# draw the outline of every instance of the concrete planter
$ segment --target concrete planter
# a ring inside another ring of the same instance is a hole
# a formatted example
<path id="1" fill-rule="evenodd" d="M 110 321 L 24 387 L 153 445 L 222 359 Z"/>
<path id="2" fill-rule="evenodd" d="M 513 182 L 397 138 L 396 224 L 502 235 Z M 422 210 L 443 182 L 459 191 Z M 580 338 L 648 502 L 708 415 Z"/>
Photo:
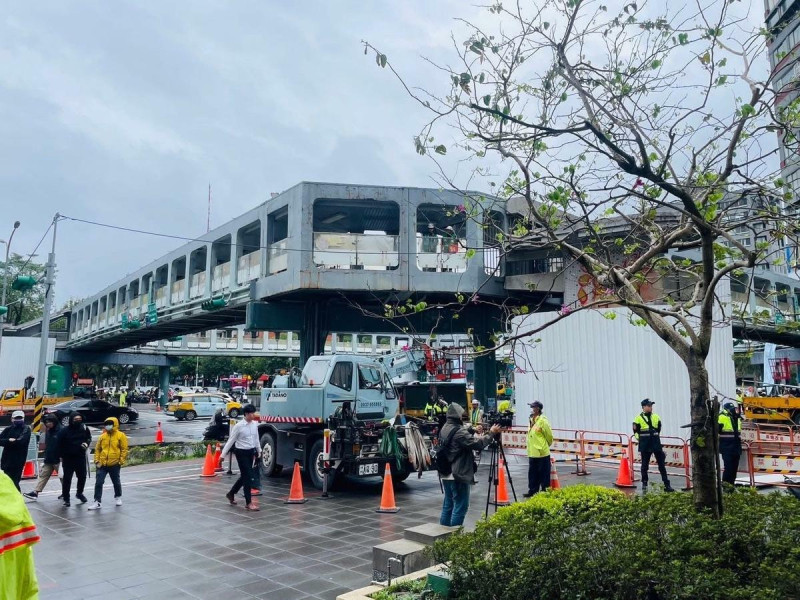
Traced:
<path id="1" fill-rule="evenodd" d="M 385 583 L 367 586 L 338 596 L 336 600 L 371 600 L 370 596 L 376 592 L 380 591 L 389 586 Z M 430 573 L 444 569 L 444 564 L 436 565 L 405 575 L 396 578 L 392 580 L 392 584 L 416 580 L 424 578 Z"/>

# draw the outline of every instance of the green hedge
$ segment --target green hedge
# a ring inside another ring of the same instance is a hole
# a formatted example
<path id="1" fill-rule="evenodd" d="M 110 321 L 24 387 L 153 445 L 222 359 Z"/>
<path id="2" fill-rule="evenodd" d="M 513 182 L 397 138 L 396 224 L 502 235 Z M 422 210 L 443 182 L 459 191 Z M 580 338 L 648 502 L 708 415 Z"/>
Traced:
<path id="1" fill-rule="evenodd" d="M 520 599 L 718 600 L 785 600 L 800 599 L 800 502 L 782 493 L 760 494 L 747 490 L 726 494 L 725 515 L 718 521 L 696 511 L 690 494 L 656 494 L 630 498 L 615 490 L 591 486 L 571 486 L 564 489 L 534 496 L 531 500 L 501 510 L 489 520 L 478 524 L 474 532 L 457 534 L 433 546 L 435 560 L 448 563 L 453 581 L 454 598 L 465 599 Z"/>
<path id="2" fill-rule="evenodd" d="M 136 465 L 204 457 L 206 453 L 206 443 L 172 443 L 172 444 L 133 446 L 130 447 L 126 466 L 134 466 Z"/>

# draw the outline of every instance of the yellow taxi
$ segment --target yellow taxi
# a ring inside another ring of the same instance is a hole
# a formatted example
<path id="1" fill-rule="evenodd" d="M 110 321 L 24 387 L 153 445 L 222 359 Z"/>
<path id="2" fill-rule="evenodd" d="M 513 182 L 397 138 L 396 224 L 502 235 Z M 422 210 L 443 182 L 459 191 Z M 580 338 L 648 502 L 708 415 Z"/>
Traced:
<path id="1" fill-rule="evenodd" d="M 241 414 L 242 404 L 223 395 L 204 393 L 189 393 L 177 395 L 166 405 L 165 413 L 175 417 L 179 420 L 192 421 L 199 417 L 212 417 L 221 407 L 229 417 L 236 418 Z"/>

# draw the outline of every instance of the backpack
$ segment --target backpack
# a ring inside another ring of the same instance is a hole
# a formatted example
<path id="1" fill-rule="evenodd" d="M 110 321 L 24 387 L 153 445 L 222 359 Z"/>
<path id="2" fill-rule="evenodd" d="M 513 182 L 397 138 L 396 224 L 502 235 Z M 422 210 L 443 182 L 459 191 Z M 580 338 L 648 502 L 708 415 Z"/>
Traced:
<path id="1" fill-rule="evenodd" d="M 450 444 L 455 434 L 458 430 L 460 426 L 454 426 L 444 443 L 439 448 L 436 453 L 435 460 L 436 468 L 440 475 L 448 476 L 452 474 L 452 463 L 447 457 L 447 448 Z"/>

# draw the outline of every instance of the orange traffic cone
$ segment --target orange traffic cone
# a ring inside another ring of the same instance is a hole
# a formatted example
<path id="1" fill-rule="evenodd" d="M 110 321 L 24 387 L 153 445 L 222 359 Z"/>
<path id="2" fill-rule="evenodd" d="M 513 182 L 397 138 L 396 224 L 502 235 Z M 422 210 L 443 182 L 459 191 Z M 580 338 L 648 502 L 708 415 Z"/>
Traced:
<path id="1" fill-rule="evenodd" d="M 26 479 L 33 479 L 37 477 L 36 472 L 36 467 L 34 461 L 27 461 L 24 466 L 24 468 L 21 479 L 25 480 Z"/>
<path id="2" fill-rule="evenodd" d="M 636 487 L 632 480 L 629 462 L 627 457 L 623 456 L 621 459 L 617 480 L 614 485 L 621 488 L 634 488 Z"/>
<path id="3" fill-rule="evenodd" d="M 157 422 L 157 429 L 155 435 L 155 443 L 158 444 L 164 443 L 164 437 L 163 432 L 161 426 L 161 422 Z"/>
<path id="4" fill-rule="evenodd" d="M 498 467 L 498 480 L 496 492 L 496 505 L 501 506 L 511 505 L 506 484 L 506 477 L 503 458 L 499 458 Z"/>
<path id="5" fill-rule="evenodd" d="M 557 490 L 562 488 L 559 481 L 557 472 L 555 459 L 551 457 L 551 461 L 550 488 L 552 490 Z"/>
<path id="6" fill-rule="evenodd" d="M 214 461 L 211 449 L 211 444 L 207 445 L 207 450 L 202 471 L 201 473 L 201 477 L 215 477 L 217 473 L 215 472 Z"/>
<path id="7" fill-rule="evenodd" d="M 396 507 L 391 474 L 391 469 L 389 463 L 387 463 L 383 480 L 382 496 L 380 506 L 376 511 L 380 513 L 397 513 L 400 509 Z"/>
<path id="8" fill-rule="evenodd" d="M 217 442 L 214 457 L 215 471 L 220 472 L 224 470 L 223 465 L 223 460 L 221 454 L 221 446 L 219 442 Z"/>
<path id="9" fill-rule="evenodd" d="M 300 466 L 298 462 L 295 462 L 294 467 L 289 496 L 285 503 L 290 504 L 301 504 L 307 502 L 303 494 L 302 481 L 300 471 Z"/>

